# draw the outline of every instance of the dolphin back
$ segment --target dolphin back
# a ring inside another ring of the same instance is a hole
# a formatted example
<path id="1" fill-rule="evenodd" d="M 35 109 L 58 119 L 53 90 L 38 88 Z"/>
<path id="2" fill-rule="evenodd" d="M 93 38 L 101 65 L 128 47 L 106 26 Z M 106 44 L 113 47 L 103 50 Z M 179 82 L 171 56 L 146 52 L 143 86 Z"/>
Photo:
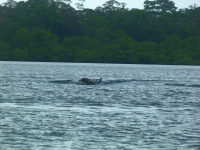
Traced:
<path id="1" fill-rule="evenodd" d="M 98 84 L 102 83 L 102 76 L 99 80 Z"/>
<path id="2" fill-rule="evenodd" d="M 78 81 L 80 81 L 87 85 L 97 85 L 101 83 L 102 82 L 102 78 L 98 79 L 91 79 L 87 78 L 83 78 Z"/>

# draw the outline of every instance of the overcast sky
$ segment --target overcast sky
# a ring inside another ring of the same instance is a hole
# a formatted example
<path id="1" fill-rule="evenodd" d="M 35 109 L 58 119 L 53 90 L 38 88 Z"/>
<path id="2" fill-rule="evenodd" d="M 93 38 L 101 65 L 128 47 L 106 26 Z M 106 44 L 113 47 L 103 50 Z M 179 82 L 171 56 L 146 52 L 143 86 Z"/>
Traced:
<path id="1" fill-rule="evenodd" d="M 176 7 L 181 8 L 187 8 L 191 5 L 196 4 L 199 6 L 200 6 L 200 0 L 173 0 L 175 3 Z M 131 9 L 132 8 L 136 8 L 143 9 L 143 6 L 144 0 L 116 0 L 119 2 L 123 2 L 127 4 L 127 7 Z M 98 6 L 100 6 L 107 1 L 109 0 L 86 0 L 85 5 L 84 3 L 86 9 L 87 8 L 91 8 L 93 9 L 97 7 Z M 74 4 L 78 2 L 78 0 L 71 0 Z M 0 0 L 0 3 L 6 2 L 8 0 Z M 15 1 L 19 1 L 21 0 L 17 0 Z"/>

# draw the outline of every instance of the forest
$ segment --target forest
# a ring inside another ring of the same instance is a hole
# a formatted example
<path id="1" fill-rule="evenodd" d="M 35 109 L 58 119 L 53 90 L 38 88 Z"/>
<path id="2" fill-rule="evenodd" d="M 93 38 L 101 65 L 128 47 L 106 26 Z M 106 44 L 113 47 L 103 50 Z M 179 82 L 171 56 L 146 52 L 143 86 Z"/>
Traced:
<path id="1" fill-rule="evenodd" d="M 72 7 L 70 0 L 30 0 L 17 2 L 13 0 L 8 0 L 0 5 L 0 61 L 29 61 L 52 62 L 74 62 L 97 63 L 116 63 L 139 64 L 156 64 L 179 65 L 200 65 L 200 8 L 196 5 L 192 5 L 184 9 L 178 9 L 173 1 L 169 0 L 145 0 L 143 9 L 128 8 L 125 3 L 121 3 L 115 0 L 110 0 L 99 6 L 94 9 L 83 8 L 85 0 L 81 0 L 76 4 L 76 8 Z"/>

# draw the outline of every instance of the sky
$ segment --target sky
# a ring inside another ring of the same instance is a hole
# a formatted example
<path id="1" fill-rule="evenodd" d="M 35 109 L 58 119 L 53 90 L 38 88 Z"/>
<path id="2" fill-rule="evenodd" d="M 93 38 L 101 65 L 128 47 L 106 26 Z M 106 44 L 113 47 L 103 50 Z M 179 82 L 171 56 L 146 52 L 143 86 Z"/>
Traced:
<path id="1" fill-rule="evenodd" d="M 191 5 L 197 4 L 197 6 L 200 6 L 200 0 L 171 0 L 175 2 L 176 7 L 180 8 L 179 9 L 183 8 L 187 8 Z M 132 8 L 133 8 L 143 9 L 143 4 L 145 0 L 117 0 L 117 1 L 122 3 L 122 2 L 127 4 L 127 7 L 131 9 Z M 85 7 L 85 8 L 89 8 L 93 9 L 97 7 L 97 6 L 101 6 L 103 4 L 107 1 L 109 0 L 84 0 L 87 2 L 84 3 Z M 74 4 L 78 2 L 78 0 L 71 0 L 73 3 Z M 0 0 L 0 3 L 6 2 L 6 0 Z M 71 5 L 74 7 L 75 7 L 75 5 Z M 15 1 L 19 1 L 21 0 L 17 0 Z"/>

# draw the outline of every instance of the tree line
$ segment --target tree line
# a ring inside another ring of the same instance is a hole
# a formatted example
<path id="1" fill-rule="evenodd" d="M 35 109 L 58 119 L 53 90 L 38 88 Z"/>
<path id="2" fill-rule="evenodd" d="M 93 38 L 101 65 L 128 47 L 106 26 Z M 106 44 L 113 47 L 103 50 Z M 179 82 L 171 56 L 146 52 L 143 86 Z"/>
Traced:
<path id="1" fill-rule="evenodd" d="M 99 6 L 94 9 L 90 9 L 84 8 L 84 0 L 80 0 L 77 4 L 77 9 L 71 6 L 70 0 L 30 0 L 17 2 L 13 0 L 6 0 L 8 1 L 0 5 L 0 61 L 33 61 L 66 62 L 80 62 L 103 63 L 123 63 L 146 64 L 175 64 L 200 65 L 200 7 L 194 5 L 184 9 L 177 9 L 174 2 L 169 0 L 156 0 L 152 1 L 148 0 L 144 1 L 144 9 L 128 9 L 125 3 L 121 3 L 115 0 L 110 0 Z"/>

